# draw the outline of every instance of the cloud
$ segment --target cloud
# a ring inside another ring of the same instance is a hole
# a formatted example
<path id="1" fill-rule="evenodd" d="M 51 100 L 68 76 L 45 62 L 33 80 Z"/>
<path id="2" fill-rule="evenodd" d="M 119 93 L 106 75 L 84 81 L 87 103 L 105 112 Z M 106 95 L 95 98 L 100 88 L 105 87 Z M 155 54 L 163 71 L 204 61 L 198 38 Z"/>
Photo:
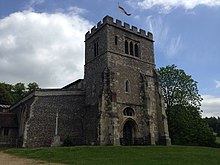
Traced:
<path id="1" fill-rule="evenodd" d="M 216 86 L 216 88 L 220 88 L 220 81 L 215 80 Z"/>
<path id="2" fill-rule="evenodd" d="M 149 9 L 154 7 L 160 10 L 161 12 L 166 13 L 178 7 L 182 7 L 187 10 L 192 9 L 200 5 L 208 6 L 209 7 L 220 6 L 220 1 L 218 0 L 140 0 L 136 2 L 135 6 L 133 1 L 132 3 L 131 0 L 128 2 L 134 6 L 141 8 L 142 9 Z"/>
<path id="3" fill-rule="evenodd" d="M 149 30 L 150 31 L 154 34 L 155 46 L 162 50 L 164 55 L 167 57 L 171 58 L 177 55 L 180 50 L 182 47 L 182 41 L 181 34 L 178 34 L 177 36 L 169 32 L 169 26 L 164 23 L 161 16 L 156 17 L 150 16 L 149 15 L 146 19 L 146 23 Z"/>
<path id="4" fill-rule="evenodd" d="M 158 44 L 164 41 L 168 38 L 168 33 L 169 29 L 168 26 L 165 25 L 161 17 L 158 17 L 148 16 L 146 20 L 146 23 L 149 30 L 150 31 L 154 34 L 154 38 L 156 42 L 157 41 Z"/>
<path id="5" fill-rule="evenodd" d="M 26 8 L 31 8 L 44 3 L 46 1 L 44 0 L 30 0 L 27 5 Z"/>
<path id="6" fill-rule="evenodd" d="M 203 100 L 202 103 L 201 110 L 203 110 L 203 112 L 202 116 L 205 117 L 216 116 L 220 116 L 220 97 L 218 97 L 210 95 L 202 95 Z"/>
<path id="7" fill-rule="evenodd" d="M 171 39 L 168 47 L 167 48 L 167 53 L 166 54 L 170 57 L 175 56 L 180 49 L 181 49 L 182 46 L 181 43 L 182 45 L 181 40 L 181 36 L 179 33 L 178 37 L 172 38 Z"/>
<path id="8" fill-rule="evenodd" d="M 136 15 L 135 14 L 134 19 L 139 20 L 140 20 L 140 15 Z"/>
<path id="9" fill-rule="evenodd" d="M 23 11 L 14 13 L 0 20 L 0 76 L 0 82 L 14 83 L 21 82 L 27 83 L 35 81 L 35 82 L 39 83 L 40 87 L 60 87 L 79 78 L 83 78 L 84 50 L 84 37 L 86 32 L 92 27 L 91 23 L 77 14 L 73 15 L 71 12 L 71 15 L 59 13 L 52 14 L 42 13 L 38 13 L 31 11 Z"/>
<path id="10" fill-rule="evenodd" d="M 70 13 L 75 14 L 80 14 L 80 15 L 84 14 L 88 12 L 86 9 L 80 8 L 76 6 L 73 6 L 69 7 L 67 11 Z"/>

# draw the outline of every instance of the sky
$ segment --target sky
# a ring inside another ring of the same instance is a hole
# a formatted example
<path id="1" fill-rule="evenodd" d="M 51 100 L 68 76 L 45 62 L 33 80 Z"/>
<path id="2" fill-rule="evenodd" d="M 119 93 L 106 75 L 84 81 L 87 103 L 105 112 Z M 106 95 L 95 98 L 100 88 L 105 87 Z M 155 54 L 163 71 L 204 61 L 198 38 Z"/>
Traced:
<path id="1" fill-rule="evenodd" d="M 60 88 L 84 76 L 84 48 L 85 33 L 89 30 L 107 15 L 111 16 L 115 19 L 121 20 L 137 27 L 153 33 L 154 37 L 155 60 L 157 68 L 175 64 L 178 69 L 182 69 L 196 81 L 198 82 L 198 89 L 203 98 L 201 109 L 203 110 L 202 116 L 220 116 L 220 29 L 220 0 L 91 0 L 6 0 L 0 0 L 0 82 L 4 82 L 14 84 L 18 82 L 22 82 L 27 84 L 31 82 L 37 82 L 41 88 Z M 124 8 L 132 16 L 128 16 L 117 9 L 118 4 Z"/>

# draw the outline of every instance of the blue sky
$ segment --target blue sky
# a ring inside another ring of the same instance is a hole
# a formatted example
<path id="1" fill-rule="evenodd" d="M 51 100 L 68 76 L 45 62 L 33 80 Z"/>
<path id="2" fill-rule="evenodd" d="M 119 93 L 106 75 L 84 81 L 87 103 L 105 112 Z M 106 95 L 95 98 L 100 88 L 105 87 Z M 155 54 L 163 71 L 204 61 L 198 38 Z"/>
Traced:
<path id="1" fill-rule="evenodd" d="M 41 87 L 61 87 L 79 78 L 83 78 L 84 50 L 84 34 L 106 15 L 110 15 L 115 19 L 119 19 L 130 24 L 154 33 L 155 44 L 155 58 L 157 67 L 175 64 L 179 68 L 184 70 L 198 82 L 199 91 L 204 99 L 202 104 L 203 116 L 220 116 L 220 32 L 220 0 L 125 0 L 65 0 L 0 0 L 0 81 L 13 84 L 19 82 L 38 82 Z M 127 16 L 117 9 L 118 3 L 133 15 Z"/>

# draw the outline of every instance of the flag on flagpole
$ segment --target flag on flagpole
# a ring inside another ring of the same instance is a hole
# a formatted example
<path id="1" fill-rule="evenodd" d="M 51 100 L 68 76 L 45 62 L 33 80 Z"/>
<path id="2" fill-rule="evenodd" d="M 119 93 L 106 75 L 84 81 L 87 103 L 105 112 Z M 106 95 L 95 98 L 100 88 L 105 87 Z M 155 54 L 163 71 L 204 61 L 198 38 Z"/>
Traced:
<path id="1" fill-rule="evenodd" d="M 131 14 L 126 12 L 126 10 L 118 4 L 118 9 L 122 12 L 128 16 L 132 15 Z"/>

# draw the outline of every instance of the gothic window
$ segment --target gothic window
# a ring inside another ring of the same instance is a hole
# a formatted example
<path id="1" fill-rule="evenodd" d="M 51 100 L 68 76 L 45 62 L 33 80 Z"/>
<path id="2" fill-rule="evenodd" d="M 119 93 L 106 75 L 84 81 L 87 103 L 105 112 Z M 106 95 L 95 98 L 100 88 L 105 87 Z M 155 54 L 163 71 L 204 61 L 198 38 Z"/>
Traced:
<path id="1" fill-rule="evenodd" d="M 125 53 L 128 54 L 128 41 L 126 39 L 125 44 Z"/>
<path id="2" fill-rule="evenodd" d="M 128 93 L 130 92 L 130 83 L 127 79 L 125 82 L 125 92 Z"/>
<path id="3" fill-rule="evenodd" d="M 115 45 L 117 45 L 118 41 L 118 36 L 115 36 Z"/>
<path id="4" fill-rule="evenodd" d="M 132 108 L 128 107 L 124 109 L 124 115 L 127 116 L 134 116 L 134 110 Z"/>
<path id="5" fill-rule="evenodd" d="M 138 50 L 138 46 L 139 45 L 135 44 L 135 56 L 138 57 L 139 56 L 138 53 L 139 53 Z"/>
<path id="6" fill-rule="evenodd" d="M 133 44 L 134 43 L 130 42 L 130 55 L 133 55 Z"/>

